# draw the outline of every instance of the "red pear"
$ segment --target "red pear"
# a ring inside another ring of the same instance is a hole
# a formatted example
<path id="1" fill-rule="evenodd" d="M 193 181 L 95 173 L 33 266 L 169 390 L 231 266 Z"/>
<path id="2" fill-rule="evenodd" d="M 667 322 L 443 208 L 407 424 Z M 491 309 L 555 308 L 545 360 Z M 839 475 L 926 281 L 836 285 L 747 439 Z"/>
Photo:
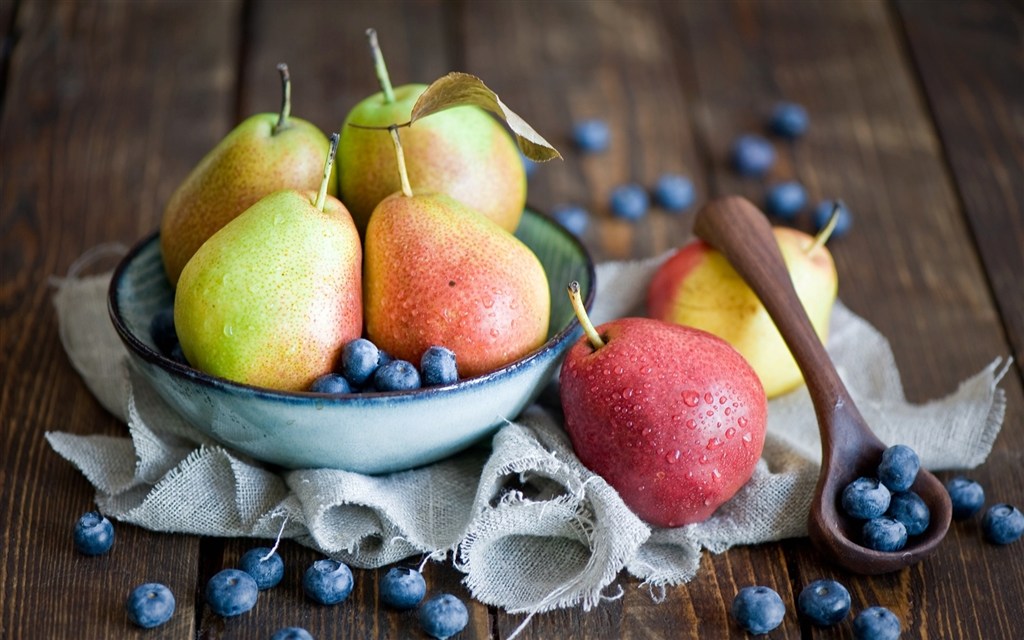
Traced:
<path id="1" fill-rule="evenodd" d="M 655 526 L 673 527 L 705 520 L 749 480 L 762 451 L 766 430 L 767 400 L 759 378 L 743 357 L 725 341 L 704 331 L 646 318 L 622 318 L 593 328 L 570 285 L 570 294 L 586 334 L 569 351 L 561 368 L 560 390 L 566 428 L 577 456 L 590 469 L 605 479 L 640 518 Z"/>

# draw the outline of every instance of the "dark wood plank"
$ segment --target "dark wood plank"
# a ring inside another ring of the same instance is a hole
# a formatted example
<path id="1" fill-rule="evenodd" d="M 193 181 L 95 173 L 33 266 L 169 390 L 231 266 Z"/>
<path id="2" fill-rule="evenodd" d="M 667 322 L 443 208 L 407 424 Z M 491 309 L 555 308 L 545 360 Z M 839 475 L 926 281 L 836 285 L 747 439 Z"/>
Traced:
<path id="1" fill-rule="evenodd" d="M 226 128 L 229 111 L 238 4 L 221 2 L 210 6 L 139 3 L 84 4 L 25 0 L 19 4 L 16 29 L 20 36 L 12 53 L 0 138 L 2 196 L 0 318 L 0 413 L 3 417 L 0 471 L 0 574 L 0 599 L 3 603 L 2 633 L 6 637 L 141 637 L 122 612 L 129 589 L 152 579 L 167 583 L 177 596 L 178 608 L 172 623 L 147 637 L 184 637 L 193 634 L 197 538 L 152 533 L 129 525 L 117 526 L 117 541 L 110 555 L 89 559 L 73 551 L 70 532 L 79 515 L 92 507 L 92 491 L 80 474 L 49 449 L 42 436 L 48 430 L 124 435 L 124 428 L 94 401 L 68 363 L 57 336 L 47 277 L 62 274 L 83 251 L 103 241 L 131 242 L 157 225 L 163 202 L 188 169 Z"/>
<path id="2" fill-rule="evenodd" d="M 717 163 L 716 181 L 722 193 L 741 193 L 759 202 L 765 185 L 736 177 L 725 164 L 730 142 L 739 132 L 763 127 L 765 109 L 778 99 L 791 99 L 806 105 L 813 121 L 807 137 L 793 145 L 778 145 L 783 159 L 765 182 L 795 175 L 807 185 L 813 198 L 842 197 L 856 214 L 855 227 L 847 237 L 831 243 L 840 276 L 840 298 L 891 338 L 908 396 L 917 402 L 952 391 L 956 383 L 1008 351 L 979 260 L 971 247 L 955 193 L 944 166 L 942 152 L 886 7 L 878 3 L 757 3 L 699 3 L 685 6 L 699 91 L 697 98 L 709 117 L 699 125 Z M 837 577 L 852 589 L 855 608 L 877 603 L 892 607 L 913 637 L 971 636 L 969 620 L 990 619 L 992 637 L 1009 637 L 1021 614 L 1020 555 L 982 543 L 976 528 L 954 527 L 950 542 L 924 564 L 887 576 L 864 578 L 823 565 L 812 551 L 793 548 L 794 592 L 819 576 Z M 1002 383 L 1010 400 L 1005 429 L 989 462 L 975 474 L 1001 497 L 993 499 L 1022 503 L 1024 486 L 1019 458 L 1021 447 L 1021 384 L 1012 375 Z"/>
<path id="3" fill-rule="evenodd" d="M 651 189 L 662 172 L 682 173 L 694 179 L 702 201 L 707 193 L 703 171 L 691 133 L 693 112 L 676 79 L 685 60 L 668 55 L 676 31 L 665 29 L 650 3 L 529 3 L 526 7 L 496 2 L 468 7 L 462 19 L 466 70 L 483 78 L 503 99 L 561 151 L 565 159 L 540 165 L 530 183 L 528 200 L 546 211 L 566 202 L 583 205 L 592 212 L 592 223 L 584 239 L 597 261 L 655 255 L 683 241 L 689 234 L 690 216 L 673 216 L 655 207 L 640 223 L 630 224 L 611 217 L 607 204 L 613 188 L 632 181 Z M 586 155 L 577 151 L 570 142 L 573 123 L 590 118 L 604 119 L 611 129 L 612 141 L 607 152 Z"/>
<path id="4" fill-rule="evenodd" d="M 1024 35 L 1024 10 L 1003 0 L 975 0 L 958 3 L 933 3 L 899 0 L 896 5 L 935 123 L 966 216 L 1015 356 L 1018 371 L 1024 371 L 1024 297 L 1020 280 L 1024 271 L 1024 138 L 1021 134 L 1021 106 L 1024 102 L 1024 54 L 1020 48 Z"/>

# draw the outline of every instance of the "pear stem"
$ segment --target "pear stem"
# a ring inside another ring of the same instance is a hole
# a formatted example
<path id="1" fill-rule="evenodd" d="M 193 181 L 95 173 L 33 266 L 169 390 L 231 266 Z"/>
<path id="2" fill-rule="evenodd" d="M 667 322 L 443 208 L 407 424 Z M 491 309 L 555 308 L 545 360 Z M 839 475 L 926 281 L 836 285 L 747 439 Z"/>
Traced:
<path id="1" fill-rule="evenodd" d="M 805 253 L 808 255 L 825 244 L 833 232 L 838 222 L 840 211 L 842 206 L 840 201 L 835 201 L 831 215 L 829 220 L 825 227 L 816 235 L 813 242 L 807 249 Z"/>
<path id="2" fill-rule="evenodd" d="M 283 63 L 278 63 L 277 68 L 281 77 L 282 89 L 282 102 L 278 120 L 273 129 L 273 135 L 290 127 L 289 119 L 291 107 L 291 86 L 289 70 L 287 64 Z"/>
<path id="3" fill-rule="evenodd" d="M 407 197 L 413 197 L 413 192 L 409 180 L 405 160 L 404 153 L 400 139 L 397 126 L 393 125 L 388 128 L 391 134 L 394 143 L 401 184 L 402 193 Z"/>
<path id="4" fill-rule="evenodd" d="M 385 104 L 392 104 L 395 100 L 395 95 L 379 44 L 377 34 L 375 29 L 370 28 L 365 31 L 368 38 L 377 78 L 383 92 Z"/>
<path id="5" fill-rule="evenodd" d="M 332 133 L 330 140 L 330 147 L 326 161 L 322 181 L 320 187 L 314 206 L 322 212 L 325 208 L 328 187 L 337 150 L 339 141 L 339 133 Z"/>
<path id="6" fill-rule="evenodd" d="M 576 315 L 586 335 L 594 348 L 599 349 L 605 346 L 605 342 L 597 332 L 588 315 L 581 297 L 580 287 L 578 281 L 572 281 L 567 288 L 571 304 Z"/>

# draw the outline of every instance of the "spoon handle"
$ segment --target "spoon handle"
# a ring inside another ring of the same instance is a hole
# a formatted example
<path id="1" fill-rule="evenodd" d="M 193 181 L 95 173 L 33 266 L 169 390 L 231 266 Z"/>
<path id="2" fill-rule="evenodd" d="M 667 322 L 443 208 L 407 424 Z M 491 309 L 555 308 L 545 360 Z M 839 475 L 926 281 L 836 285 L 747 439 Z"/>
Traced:
<path id="1" fill-rule="evenodd" d="M 804 377 L 821 425 L 833 423 L 830 419 L 823 420 L 825 414 L 834 415 L 840 407 L 853 408 L 852 401 L 820 339 L 817 335 L 797 295 L 774 234 L 765 215 L 745 198 L 729 195 L 709 202 L 698 212 L 694 224 L 695 234 L 722 253 L 760 299 L 789 348 Z M 833 447 L 833 434 L 822 428 L 823 450 L 827 452 Z"/>

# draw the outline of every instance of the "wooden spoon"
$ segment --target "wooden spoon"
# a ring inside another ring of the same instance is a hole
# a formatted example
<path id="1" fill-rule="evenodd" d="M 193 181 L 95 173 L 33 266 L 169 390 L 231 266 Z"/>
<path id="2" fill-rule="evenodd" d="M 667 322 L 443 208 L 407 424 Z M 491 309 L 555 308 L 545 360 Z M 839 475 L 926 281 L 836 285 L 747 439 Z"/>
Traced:
<path id="1" fill-rule="evenodd" d="M 808 522 L 809 534 L 819 551 L 848 570 L 863 574 L 877 574 L 895 571 L 917 562 L 934 552 L 948 530 L 952 510 L 948 492 L 934 475 L 921 468 L 912 489 L 924 500 L 930 511 L 930 525 L 924 533 L 910 538 L 902 550 L 895 552 L 876 551 L 860 545 L 862 522 L 849 517 L 840 510 L 840 495 L 846 485 L 861 476 L 876 477 L 881 454 L 886 447 L 873 433 L 856 408 L 798 298 L 769 222 L 761 211 L 743 197 L 729 196 L 710 202 L 699 211 L 694 222 L 694 233 L 722 253 L 758 296 L 779 330 L 801 370 L 816 412 L 822 444 L 822 463 Z"/>

